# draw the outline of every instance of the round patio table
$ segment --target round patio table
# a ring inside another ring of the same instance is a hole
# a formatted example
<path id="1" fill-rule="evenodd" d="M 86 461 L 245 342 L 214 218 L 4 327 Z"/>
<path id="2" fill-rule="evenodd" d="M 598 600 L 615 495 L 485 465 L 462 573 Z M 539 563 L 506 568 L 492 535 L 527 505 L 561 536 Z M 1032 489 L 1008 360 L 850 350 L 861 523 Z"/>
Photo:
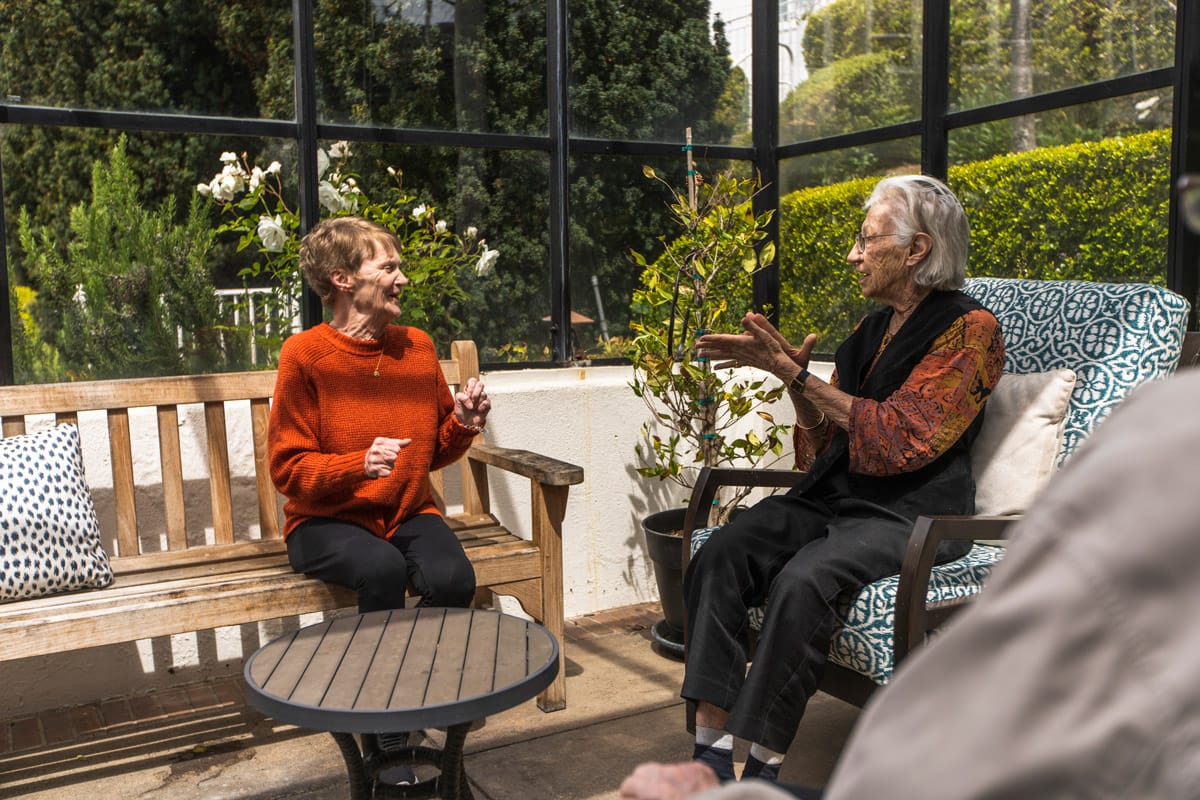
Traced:
<path id="1" fill-rule="evenodd" d="M 559 646 L 551 633 L 538 624 L 495 611 L 466 609 L 420 608 L 366 613 L 343 617 L 300 628 L 263 646 L 247 660 L 244 671 L 249 704 L 272 718 L 310 729 L 330 732 L 339 745 L 349 773 L 352 800 L 376 797 L 436 797 L 465 800 L 472 796 L 462 765 L 464 742 L 471 723 L 529 700 L 553 681 L 559 669 Z M 380 748 L 377 734 L 431 728 L 447 729 L 442 749 L 425 747 Z M 397 766 L 429 763 L 440 768 L 437 778 L 407 785 L 390 784 L 380 775 Z"/>

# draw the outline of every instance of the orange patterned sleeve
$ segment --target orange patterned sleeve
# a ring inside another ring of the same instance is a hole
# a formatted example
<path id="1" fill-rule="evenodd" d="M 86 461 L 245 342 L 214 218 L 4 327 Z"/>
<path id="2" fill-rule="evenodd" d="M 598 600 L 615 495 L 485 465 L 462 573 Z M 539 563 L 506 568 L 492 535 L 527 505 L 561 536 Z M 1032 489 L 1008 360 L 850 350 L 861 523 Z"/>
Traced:
<path id="1" fill-rule="evenodd" d="M 998 323 L 988 311 L 978 309 L 959 318 L 939 337 L 902 386 L 884 401 L 857 399 L 852 403 L 849 426 L 850 468 L 853 473 L 878 476 L 915 471 L 933 462 L 953 445 L 978 415 L 1002 371 L 1004 350 Z"/>

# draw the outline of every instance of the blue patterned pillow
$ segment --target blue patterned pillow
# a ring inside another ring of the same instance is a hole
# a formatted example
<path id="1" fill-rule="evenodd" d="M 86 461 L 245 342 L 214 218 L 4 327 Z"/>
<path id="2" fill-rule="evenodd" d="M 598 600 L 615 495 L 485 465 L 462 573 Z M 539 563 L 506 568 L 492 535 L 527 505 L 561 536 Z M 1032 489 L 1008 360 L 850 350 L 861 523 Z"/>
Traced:
<path id="1" fill-rule="evenodd" d="M 1183 297 L 1162 287 L 1145 284 L 1119 284 L 1078 281 L 1052 281 L 994 278 L 968 278 L 963 291 L 981 301 L 1000 321 L 1006 345 L 1005 372 L 1026 374 L 1064 368 L 1074 370 L 1077 380 L 1072 396 L 1058 462 L 1060 467 L 1086 436 L 1140 383 L 1172 375 L 1179 359 L 1190 305 Z"/>
<path id="2" fill-rule="evenodd" d="M 0 442 L 0 601 L 30 598 L 72 590 L 107 586 L 114 578 L 101 542 L 97 516 L 84 474 L 78 428 L 72 424 L 63 424 L 41 432 L 4 438 Z"/>

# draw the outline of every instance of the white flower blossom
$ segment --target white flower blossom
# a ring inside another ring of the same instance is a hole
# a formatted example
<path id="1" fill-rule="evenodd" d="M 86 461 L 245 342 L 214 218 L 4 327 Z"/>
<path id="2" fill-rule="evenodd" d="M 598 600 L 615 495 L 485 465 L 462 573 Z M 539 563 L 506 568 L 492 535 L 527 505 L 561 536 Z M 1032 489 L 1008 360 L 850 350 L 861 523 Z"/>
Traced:
<path id="1" fill-rule="evenodd" d="M 444 220 L 438 220 L 435 224 L 435 230 L 438 234 L 442 234 L 446 233 L 448 229 L 448 223 Z"/>
<path id="2" fill-rule="evenodd" d="M 254 166 L 248 182 L 249 187 L 251 191 L 257 190 L 262 183 L 265 174 L 261 168 L 257 166 Z"/>
<path id="3" fill-rule="evenodd" d="M 330 165 L 329 157 L 323 149 L 317 149 L 317 173 L 319 177 L 322 177 L 328 169 Z"/>
<path id="4" fill-rule="evenodd" d="M 495 264 L 499 256 L 498 250 L 487 248 L 485 244 L 475 268 L 476 276 L 483 277 L 488 276 L 493 272 Z"/>
<path id="5" fill-rule="evenodd" d="M 387 171 L 389 175 L 394 176 L 397 174 L 397 170 L 392 166 L 388 166 Z"/>
<path id="6" fill-rule="evenodd" d="M 415 207 L 412 211 L 413 218 L 419 220 L 423 218 L 428 212 L 428 206 L 423 203 Z"/>
<path id="7" fill-rule="evenodd" d="M 351 155 L 349 143 L 345 140 L 335 142 L 329 149 L 329 155 L 331 158 L 340 159 L 349 157 Z"/>
<path id="8" fill-rule="evenodd" d="M 271 162 L 271 163 L 266 170 L 266 174 L 273 175 L 279 174 L 281 172 L 282 166 L 280 162 L 276 160 Z"/>
<path id="9" fill-rule="evenodd" d="M 205 197 L 208 197 L 212 195 L 212 191 L 210 185 L 203 183 L 199 183 L 195 187 L 198 194 Z"/>
<path id="10" fill-rule="evenodd" d="M 477 237 L 478 233 L 478 229 L 474 226 L 469 226 L 466 230 L 465 235 L 469 238 L 473 239 Z"/>
<path id="11" fill-rule="evenodd" d="M 226 151 L 221 154 L 220 160 L 227 165 L 232 164 L 236 164 L 238 160 L 238 157 L 236 153 L 231 151 Z"/>
<path id="12" fill-rule="evenodd" d="M 335 187 L 327 180 L 323 180 L 319 183 L 318 190 L 318 198 L 321 205 L 329 212 L 334 213 L 341 211 L 343 208 L 343 200 L 341 195 Z"/>
<path id="13" fill-rule="evenodd" d="M 281 252 L 284 248 L 288 235 L 282 225 L 281 215 L 277 215 L 273 218 L 266 215 L 261 215 L 257 228 L 257 233 L 265 249 L 270 252 Z"/>

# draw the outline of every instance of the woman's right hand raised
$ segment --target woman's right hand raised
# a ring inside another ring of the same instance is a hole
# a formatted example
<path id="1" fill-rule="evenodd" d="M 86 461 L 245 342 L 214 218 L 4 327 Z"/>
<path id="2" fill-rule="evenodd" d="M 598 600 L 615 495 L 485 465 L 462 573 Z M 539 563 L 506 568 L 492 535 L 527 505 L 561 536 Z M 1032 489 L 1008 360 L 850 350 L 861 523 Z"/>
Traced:
<path id="1" fill-rule="evenodd" d="M 400 450 L 413 442 L 410 438 L 398 439 L 383 437 L 377 437 L 368 450 L 365 459 L 364 470 L 367 477 L 373 479 L 389 476 L 394 468 L 395 462 Z"/>

